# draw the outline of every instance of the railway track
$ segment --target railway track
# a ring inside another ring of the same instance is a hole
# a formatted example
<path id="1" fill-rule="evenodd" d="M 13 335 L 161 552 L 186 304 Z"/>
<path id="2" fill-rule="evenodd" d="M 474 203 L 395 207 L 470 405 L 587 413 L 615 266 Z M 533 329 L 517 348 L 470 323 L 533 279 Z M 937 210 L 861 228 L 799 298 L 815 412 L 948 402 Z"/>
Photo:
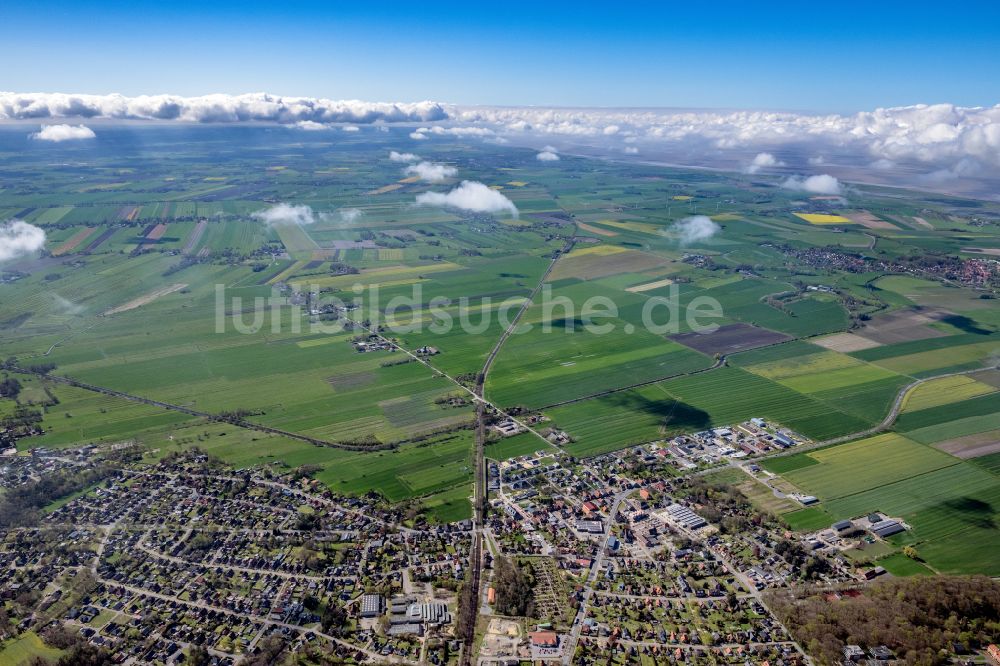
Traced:
<path id="1" fill-rule="evenodd" d="M 474 533 L 468 587 L 469 592 L 464 592 L 461 625 L 463 645 L 460 666 L 471 666 L 474 649 L 475 632 L 481 600 L 481 586 L 483 563 L 483 527 L 486 515 L 486 482 L 485 451 L 486 429 L 485 422 L 487 403 L 484 398 L 484 388 L 490 370 L 503 345 L 514 331 L 523 315 L 529 308 L 560 257 L 571 250 L 575 243 L 575 239 L 570 238 L 552 259 L 536 285 L 491 350 L 476 380 L 474 391 L 476 399 L 475 476 L 473 503 L 473 525 Z"/>

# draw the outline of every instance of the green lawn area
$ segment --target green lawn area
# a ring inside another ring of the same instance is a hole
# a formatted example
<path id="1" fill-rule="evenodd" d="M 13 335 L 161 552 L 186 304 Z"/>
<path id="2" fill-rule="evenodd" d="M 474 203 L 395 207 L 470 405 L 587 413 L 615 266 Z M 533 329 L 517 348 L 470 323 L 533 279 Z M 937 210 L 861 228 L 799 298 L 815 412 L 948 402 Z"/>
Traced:
<path id="1" fill-rule="evenodd" d="M 429 518 L 437 522 L 446 523 L 472 518 L 472 504 L 470 498 L 473 491 L 471 484 L 463 483 L 451 489 L 423 498 L 421 504 Z"/>
<path id="2" fill-rule="evenodd" d="M 747 477 L 735 486 L 742 492 L 758 507 L 771 514 L 778 515 L 794 511 L 800 507 L 797 502 L 789 498 L 776 496 L 771 488 L 751 478 Z"/>
<path id="3" fill-rule="evenodd" d="M 817 507 L 808 507 L 786 513 L 781 516 L 788 524 L 790 528 L 796 531 L 813 531 L 829 527 L 834 521 L 832 517 L 821 508 Z"/>
<path id="4" fill-rule="evenodd" d="M 100 484 L 96 484 L 85 488 L 83 488 L 75 492 L 71 493 L 52 502 L 43 508 L 42 511 L 45 515 L 55 511 L 71 501 L 88 493 L 95 489 Z"/>
<path id="5" fill-rule="evenodd" d="M 528 431 L 520 434 L 505 438 L 487 445 L 485 451 L 486 457 L 496 460 L 501 461 L 511 458 L 534 453 L 539 451 L 553 452 L 557 450 Z"/>
<path id="6" fill-rule="evenodd" d="M 64 652 L 46 645 L 37 634 L 32 631 L 28 631 L 13 639 L 0 644 L 0 663 L 4 666 L 21 666 L 28 663 L 33 657 L 40 657 L 51 660 L 55 660 L 62 656 Z"/>
<path id="7" fill-rule="evenodd" d="M 796 454 L 771 458 L 763 461 L 762 466 L 769 471 L 778 474 L 783 474 L 809 466 L 819 464 L 818 460 L 806 453 Z"/>
<path id="8" fill-rule="evenodd" d="M 900 553 L 896 553 L 875 561 L 876 564 L 883 567 L 891 574 L 897 576 L 930 575 L 935 573 L 921 562 L 912 559 Z"/>

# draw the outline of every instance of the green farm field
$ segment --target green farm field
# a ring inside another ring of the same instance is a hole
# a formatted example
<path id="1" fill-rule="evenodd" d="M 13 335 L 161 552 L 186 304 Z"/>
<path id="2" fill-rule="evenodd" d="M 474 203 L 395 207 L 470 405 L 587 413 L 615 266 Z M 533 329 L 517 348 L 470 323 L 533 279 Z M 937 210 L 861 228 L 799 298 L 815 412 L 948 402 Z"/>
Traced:
<path id="1" fill-rule="evenodd" d="M 996 565 L 987 554 L 1000 546 L 1000 537 L 994 525 L 1000 516 L 1000 478 L 990 469 L 964 461 L 893 432 L 845 444 L 766 461 L 764 466 L 805 492 L 820 498 L 820 506 L 783 513 L 783 517 L 794 530 L 813 530 L 828 527 L 833 521 L 854 518 L 876 511 L 905 520 L 911 529 L 889 539 L 894 546 L 912 545 L 932 570 L 948 573 L 997 573 Z"/>
<path id="2" fill-rule="evenodd" d="M 470 517 L 474 412 L 467 395 L 510 318 L 534 291 L 554 256 L 559 256 L 538 295 L 496 357 L 485 382 L 485 397 L 497 406 L 541 413 L 572 438 L 565 452 L 581 458 L 761 416 L 818 443 L 863 432 L 884 420 L 902 388 L 917 379 L 994 366 L 1000 354 L 1000 316 L 990 296 L 997 284 L 963 284 L 918 271 L 845 268 L 836 259 L 864 257 L 880 265 L 926 254 L 971 257 L 962 247 L 995 247 L 997 204 L 863 186 L 851 187 L 847 204 L 803 197 L 771 178 L 572 157 L 541 165 L 534 151 L 456 135 L 420 143 L 420 159 L 445 163 L 511 199 L 518 216 L 416 204 L 418 195 L 454 186 L 410 180 L 388 154 L 411 141 L 407 132 L 310 133 L 198 126 L 180 130 L 150 129 L 141 151 L 110 127 L 122 147 L 83 164 L 70 146 L 10 153 L 0 166 L 2 216 L 31 222 L 48 234 L 43 251 L 0 266 L 0 348 L 13 367 L 48 365 L 52 374 L 207 414 L 232 414 L 284 433 L 266 433 L 61 384 L 10 370 L 24 385 L 18 400 L 0 399 L 0 417 L 36 409 L 44 434 L 18 440 L 18 450 L 135 442 L 149 461 L 195 446 L 238 468 L 269 465 L 285 470 L 306 466 L 336 494 L 380 493 L 388 502 L 415 502 L 431 518 L 446 522 Z M 988 570 L 997 465 L 990 455 L 960 461 L 932 445 L 1000 428 L 997 377 L 984 373 L 937 380 L 910 395 L 891 433 L 767 462 L 769 469 L 822 499 L 819 508 L 802 509 L 751 484 L 745 488 L 797 530 L 815 529 L 836 518 L 879 509 L 913 522 L 910 539 L 935 571 Z M 708 300 L 720 307 L 712 323 L 747 332 L 727 348 L 684 337 L 696 324 L 680 315 L 663 328 L 672 310 Z M 898 222 L 881 229 L 809 223 L 792 214 L 839 215 L 846 207 Z M 488 443 L 485 456 L 499 460 L 553 447 L 530 433 Z M 374 328 L 408 350 L 434 346 L 424 365 L 397 351 L 357 351 L 368 331 L 348 320 Z M 711 215 L 719 232 L 683 246 L 676 224 L 691 215 Z M 263 214 L 280 203 L 310 208 L 304 224 L 267 224 Z M 433 327 L 432 303 L 453 322 L 446 330 Z M 325 306 L 357 297 L 365 307 L 347 311 Z M 583 305 L 595 297 L 614 308 L 584 314 Z M 368 444 L 381 450 L 360 452 L 342 447 Z M 0 130 L 0 142 L 25 138 Z M 52 155 L 68 151 L 57 170 Z"/>

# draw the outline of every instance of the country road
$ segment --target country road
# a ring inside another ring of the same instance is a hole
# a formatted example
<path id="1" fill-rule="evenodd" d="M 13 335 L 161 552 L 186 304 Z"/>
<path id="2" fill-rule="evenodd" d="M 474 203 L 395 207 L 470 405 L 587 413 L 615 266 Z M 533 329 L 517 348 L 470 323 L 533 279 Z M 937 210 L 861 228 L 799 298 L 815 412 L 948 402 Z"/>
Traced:
<path id="1" fill-rule="evenodd" d="M 927 382 L 944 378 L 977 373 L 986 370 L 1000 369 L 1000 365 L 989 367 L 977 368 L 949 373 L 918 379 L 900 389 L 889 412 L 879 424 L 865 430 L 813 443 L 806 446 L 799 446 L 766 457 L 779 457 L 799 453 L 806 450 L 816 449 L 870 436 L 889 429 L 896 421 L 902 409 L 907 395 L 917 387 Z"/>

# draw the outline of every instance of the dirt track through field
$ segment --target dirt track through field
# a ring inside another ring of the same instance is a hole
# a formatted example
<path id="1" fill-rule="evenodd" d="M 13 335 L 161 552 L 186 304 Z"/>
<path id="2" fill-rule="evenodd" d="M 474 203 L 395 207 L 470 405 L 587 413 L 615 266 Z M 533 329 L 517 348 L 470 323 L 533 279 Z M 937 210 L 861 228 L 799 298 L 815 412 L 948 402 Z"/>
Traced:
<path id="1" fill-rule="evenodd" d="M 122 305 L 104 312 L 104 316 L 117 314 L 138 308 L 144 305 L 148 304 L 161 297 L 181 290 L 189 286 L 185 283 L 177 283 L 161 288 L 130 301 Z"/>

